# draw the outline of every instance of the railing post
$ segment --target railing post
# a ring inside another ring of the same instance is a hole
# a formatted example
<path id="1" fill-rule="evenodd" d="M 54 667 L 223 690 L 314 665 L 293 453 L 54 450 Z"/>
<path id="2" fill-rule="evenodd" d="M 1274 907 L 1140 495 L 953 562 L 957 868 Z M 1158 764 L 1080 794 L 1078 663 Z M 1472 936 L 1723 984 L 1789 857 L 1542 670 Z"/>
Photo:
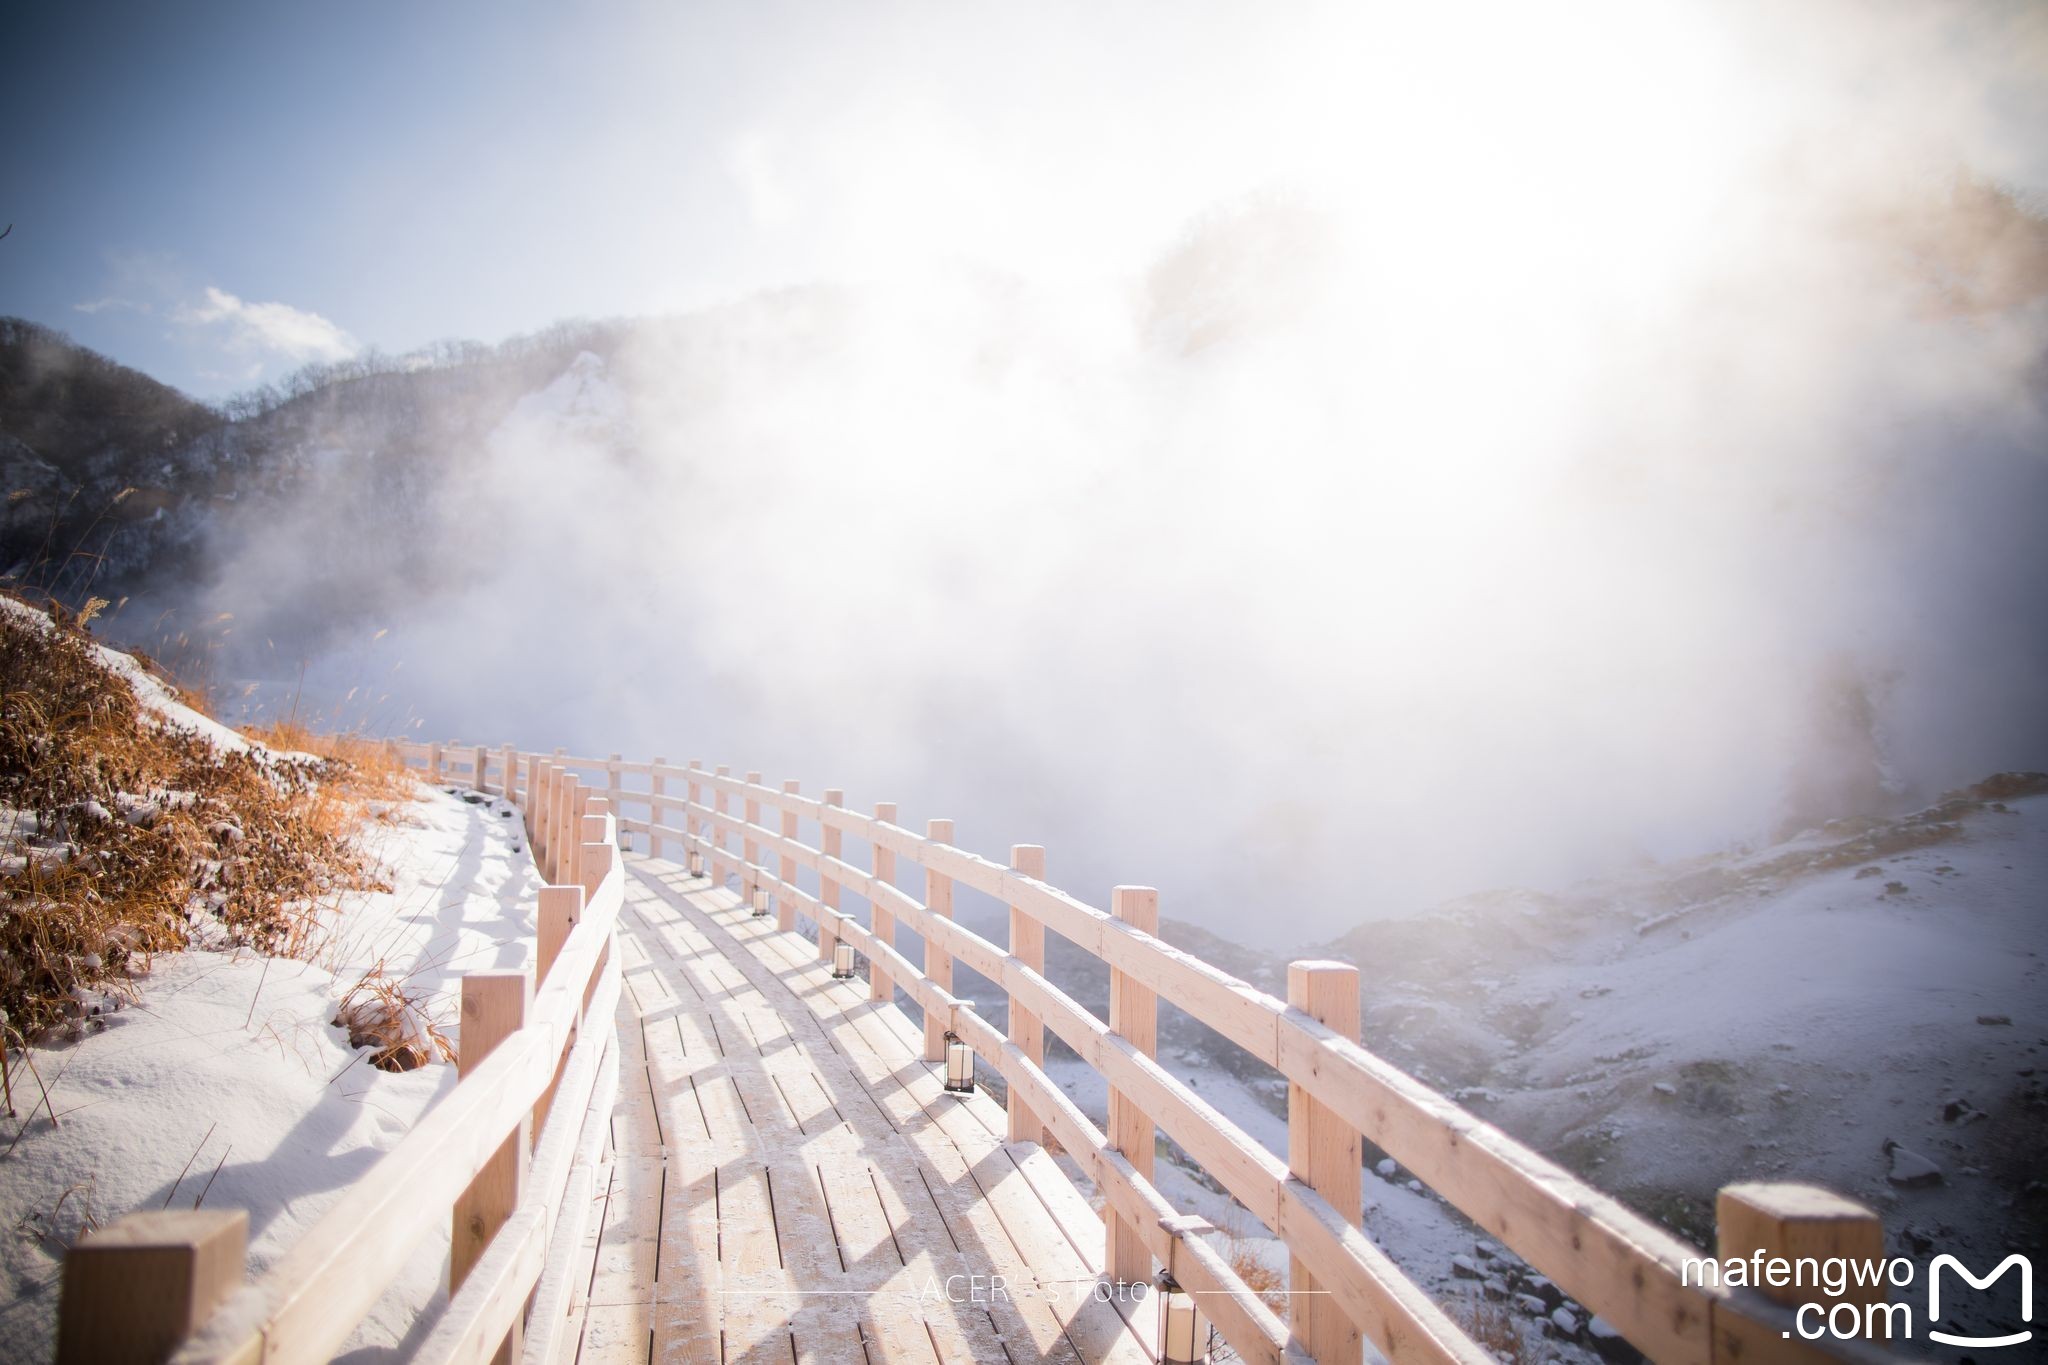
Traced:
<path id="1" fill-rule="evenodd" d="M 1008 907 L 1010 954 L 1041 975 L 1044 968 L 1044 929 L 1038 919 L 1013 903 Z M 1043 1067 L 1043 1027 L 1038 1015 L 1023 1007 L 1014 993 L 1008 1001 L 1007 1028 L 1008 1036 L 1034 1065 Z M 1009 1091 L 1007 1140 L 1043 1143 L 1045 1135 L 1040 1120 L 1020 1099 L 1015 1087 Z M 1045 849 L 1038 845 L 1013 845 L 1011 852 L 1011 869 L 1027 877 L 1042 881 L 1045 874 Z"/>
<path id="2" fill-rule="evenodd" d="M 695 838 L 699 830 L 699 822 L 697 812 L 702 800 L 701 786 L 695 774 L 702 768 L 701 760 L 693 759 L 688 761 L 688 768 L 692 774 L 686 782 L 686 798 L 688 805 L 685 814 L 685 832 Z M 706 864 L 708 870 L 708 857 Z"/>
<path id="3" fill-rule="evenodd" d="M 719 869 L 725 863 L 726 833 L 723 819 L 713 821 L 710 834 L 713 852 L 709 860 L 712 886 L 723 887 L 726 874 Z M 714 790 L 713 808 L 716 815 L 722 817 L 728 815 L 728 795 L 724 785 L 720 783 Z M 714 769 L 716 777 L 725 778 L 730 776 L 729 766 L 721 764 Z"/>
<path id="4" fill-rule="evenodd" d="M 591 838 L 581 844 L 580 868 L 581 886 L 586 907 L 612 869 L 615 849 L 612 844 L 599 838 Z M 591 817 L 596 820 L 602 817 Z"/>
<path id="5" fill-rule="evenodd" d="M 925 871 L 924 901 L 932 916 L 950 919 L 953 913 L 953 885 L 950 878 L 927 867 Z M 941 990 L 950 995 L 953 990 L 953 958 L 928 935 L 924 945 L 924 974 Z M 943 1063 L 945 1059 L 945 1037 L 948 1021 L 927 1011 L 924 1020 L 926 1062 Z M 935 818 L 927 821 L 927 838 L 935 841 L 949 844 L 955 835 L 951 819 Z"/>
<path id="6" fill-rule="evenodd" d="M 538 893 L 536 939 L 536 987 L 544 985 L 551 967 L 576 924 L 581 920 L 585 898 L 582 886 L 543 886 Z"/>
<path id="7" fill-rule="evenodd" d="M 558 764 L 550 759 L 543 764 L 547 775 L 547 812 L 545 828 L 548 863 L 547 880 L 559 882 L 553 871 L 559 857 L 560 845 L 559 832 L 561 807 L 565 798 L 565 783 L 569 773 Z"/>
<path id="8" fill-rule="evenodd" d="M 578 824 L 582 809 L 581 779 L 564 768 L 557 790 L 556 809 L 551 842 L 554 872 L 550 880 L 558 884 L 573 884 L 575 880 L 575 862 Z"/>
<path id="9" fill-rule="evenodd" d="M 1362 1226 L 1362 1151 L 1360 1134 L 1298 1084 L 1290 1082 L 1288 1109 L 1289 1171 L 1317 1192 L 1355 1226 Z M 1299 1259 L 1289 1257 L 1289 1323 L 1311 1357 L 1325 1365 L 1363 1360 L 1362 1338 L 1357 1326 L 1322 1287 Z M 1305 959 L 1288 964 L 1288 1002 L 1345 1039 L 1357 1041 L 1360 1029 L 1359 971 L 1354 965 Z"/>
<path id="10" fill-rule="evenodd" d="M 563 790 L 557 824 L 558 846 L 556 884 L 576 884 L 579 834 L 586 794 L 581 777 L 565 771 Z"/>
<path id="11" fill-rule="evenodd" d="M 442 759 L 442 746 L 440 742 L 429 742 L 428 751 L 427 779 L 430 784 L 437 784 L 441 781 Z"/>
<path id="12" fill-rule="evenodd" d="M 777 905 L 777 925 L 781 931 L 793 931 L 795 924 L 795 901 L 786 893 L 796 888 L 797 863 L 789 852 L 783 851 L 778 858 L 778 875 L 783 887 L 778 890 Z M 781 812 L 780 832 L 784 839 L 793 842 L 797 836 L 798 817 L 794 811 L 785 810 Z M 799 793 L 799 781 L 789 778 L 783 784 L 783 792 L 793 795 Z"/>
<path id="13" fill-rule="evenodd" d="M 549 973 L 576 924 L 582 919 L 585 894 L 581 886 L 544 886 L 539 890 L 537 907 L 535 985 L 537 991 L 546 984 Z M 558 1073 L 532 1111 L 531 1133 L 538 1134 L 544 1131 L 559 1079 Z M 572 1017 L 563 1053 L 575 1045 L 580 1030 L 578 1020 Z"/>
<path id="14" fill-rule="evenodd" d="M 613 753 L 608 758 L 607 771 L 606 795 L 610 810 L 616 818 L 622 814 L 622 804 L 620 798 L 623 789 L 622 776 L 619 766 L 623 760 L 621 754 Z"/>
<path id="15" fill-rule="evenodd" d="M 743 801 L 743 819 L 748 826 L 759 825 L 760 809 L 758 798 L 750 789 Z M 759 868 L 761 859 L 758 843 L 750 833 L 743 837 L 743 856 L 745 864 L 751 868 Z M 745 779 L 751 789 L 761 784 L 761 774 L 757 772 L 747 772 Z M 745 879 L 754 884 L 758 884 L 759 872 L 751 871 L 745 874 Z M 752 909 L 751 884 L 748 888 L 748 911 Z"/>
<path id="16" fill-rule="evenodd" d="M 519 1206 L 530 1147 L 531 1114 L 524 1115 L 455 1204 L 450 1252 L 450 1295 L 456 1293 L 496 1234 Z M 532 978 L 524 971 L 488 971 L 468 974 L 462 980 L 458 1080 L 470 1076 L 503 1041 L 525 1025 L 532 998 Z M 520 1330 L 516 1325 L 498 1359 L 518 1357 Z"/>
<path id="17" fill-rule="evenodd" d="M 603 832 L 600 822 L 596 836 L 581 845 L 579 862 L 582 888 L 586 907 L 614 866 L 617 855 L 616 845 L 602 838 Z M 594 996 L 613 947 L 616 931 L 608 936 L 601 947 L 583 997 L 586 1007 Z"/>
<path id="18" fill-rule="evenodd" d="M 895 924 L 893 912 L 876 899 L 871 904 L 871 931 L 879 942 L 891 946 L 895 944 Z M 894 982 L 886 966 L 880 961 L 870 962 L 870 1000 L 886 1003 L 894 999 Z M 895 867 L 895 853 L 876 842 L 871 842 L 871 871 L 876 880 L 893 886 Z M 877 802 L 874 809 L 875 820 L 893 824 L 897 818 L 897 805 L 892 802 Z"/>
<path id="19" fill-rule="evenodd" d="M 70 1248 L 63 1261 L 56 1355 L 57 1365 L 155 1365 L 206 1323 L 220 1303 L 242 1283 L 248 1218 L 242 1210 L 180 1210 L 131 1213 L 105 1228 L 88 1233 Z"/>
<path id="20" fill-rule="evenodd" d="M 518 756 L 515 746 L 509 743 L 502 746 L 501 759 L 503 770 L 503 797 L 506 802 L 516 807 L 518 803 Z"/>
<path id="21" fill-rule="evenodd" d="M 552 781 L 551 766 L 537 755 L 528 758 L 528 804 L 526 817 L 530 844 L 536 865 L 544 879 L 546 874 L 547 817 Z"/>
<path id="22" fill-rule="evenodd" d="M 1861 1263 L 1880 1267 L 1886 1258 L 1882 1220 L 1874 1211 L 1823 1188 L 1795 1183 L 1738 1183 L 1721 1188 L 1717 1200 L 1717 1257 L 1725 1263 L 1730 1259 L 1750 1260 L 1758 1252 L 1767 1260 L 1812 1257 L 1825 1267 L 1833 1257 L 1851 1263 L 1843 1294 L 1830 1296 L 1820 1284 L 1773 1286 L 1763 1279 L 1752 1288 L 1770 1300 L 1790 1308 L 1813 1302 L 1828 1308 L 1841 1301 L 1864 1307 L 1886 1303 L 1889 1289 L 1882 1271 L 1867 1285 L 1853 1272 Z M 1766 1359 L 1783 1344 L 1779 1332 L 1730 1314 L 1714 1313 L 1713 1359 Z"/>
<path id="23" fill-rule="evenodd" d="M 472 789 L 479 792 L 487 791 L 487 778 L 489 755 L 488 746 L 480 744 L 474 747 L 472 779 Z"/>
<path id="24" fill-rule="evenodd" d="M 835 860 L 839 859 L 842 851 L 843 833 L 838 827 L 827 823 L 821 817 L 820 848 L 823 857 Z M 841 889 L 837 880 L 821 868 L 820 873 L 819 899 L 827 909 L 835 911 L 840 908 Z M 824 805 L 843 808 L 845 794 L 839 789 L 827 789 L 824 794 Z"/>
<path id="25" fill-rule="evenodd" d="M 650 765 L 649 842 L 649 857 L 655 859 L 661 859 L 663 852 L 663 840 L 653 830 L 665 822 L 665 812 L 661 800 L 666 794 L 665 779 L 659 771 L 666 763 L 665 757 L 655 756 Z"/>
<path id="26" fill-rule="evenodd" d="M 608 834 L 615 836 L 615 819 L 608 820 L 610 805 L 609 799 L 590 790 L 585 790 L 571 832 L 571 841 L 575 854 L 567 884 L 576 885 L 587 881 L 584 865 L 590 844 L 605 841 Z"/>
<path id="27" fill-rule="evenodd" d="M 1156 994 L 1120 969 L 1112 967 L 1110 979 L 1109 1028 L 1148 1058 L 1156 1053 Z M 1108 1091 L 1107 1134 L 1110 1145 L 1123 1154 L 1137 1172 L 1149 1180 L 1154 1171 L 1155 1127 L 1150 1116 L 1113 1086 Z M 1150 1283 L 1153 1258 L 1138 1228 L 1113 1210 L 1106 1210 L 1105 1266 L 1111 1282 L 1122 1284 Z M 1157 934 L 1159 921 L 1158 891 L 1151 888 L 1120 886 L 1111 891 L 1111 915 L 1148 934 Z"/>

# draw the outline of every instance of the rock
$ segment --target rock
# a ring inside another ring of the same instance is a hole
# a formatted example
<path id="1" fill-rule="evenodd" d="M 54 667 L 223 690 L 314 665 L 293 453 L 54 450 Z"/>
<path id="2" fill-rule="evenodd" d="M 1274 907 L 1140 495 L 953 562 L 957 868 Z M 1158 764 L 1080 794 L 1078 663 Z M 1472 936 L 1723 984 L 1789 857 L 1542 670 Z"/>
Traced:
<path id="1" fill-rule="evenodd" d="M 1379 1176 L 1390 1180 L 1394 1178 L 1399 1170 L 1397 1164 L 1392 1158 L 1384 1158 L 1375 1165 L 1375 1171 Z"/>
<path id="2" fill-rule="evenodd" d="M 1499 1254 L 1500 1248 L 1490 1241 L 1481 1240 L 1474 1243 L 1474 1252 L 1479 1258 L 1489 1260 L 1493 1259 Z"/>
<path id="3" fill-rule="evenodd" d="M 1612 1365 L 1634 1365 L 1644 1357 L 1620 1335 L 1617 1329 L 1605 1319 L 1595 1316 L 1586 1325 L 1586 1340 L 1598 1357 Z"/>
<path id="4" fill-rule="evenodd" d="M 1676 1096 L 1677 1088 L 1670 1082 L 1659 1081 L 1653 1084 L 1651 1088 L 1657 1094 L 1669 1097 Z"/>
<path id="5" fill-rule="evenodd" d="M 1983 1116 L 1966 1099 L 1959 1097 L 1948 1102 L 1943 1108 L 1942 1115 L 1944 1121 L 1952 1123 Z"/>
<path id="6" fill-rule="evenodd" d="M 1463 1279 L 1482 1279 L 1482 1273 L 1475 1261 L 1471 1258 L 1461 1255 L 1454 1255 L 1451 1259 L 1451 1268 L 1454 1276 Z"/>
<path id="7" fill-rule="evenodd" d="M 1559 1336 L 1566 1338 L 1573 1338 L 1577 1336 L 1580 1326 L 1578 1318 L 1565 1308 L 1559 1307 L 1548 1316 L 1549 1330 L 1553 1330 Z"/>
<path id="8" fill-rule="evenodd" d="M 1540 1276 L 1531 1276 L 1524 1285 L 1526 1292 L 1542 1301 L 1546 1311 L 1558 1309 L 1565 1303 L 1565 1296 L 1562 1290 L 1546 1277 Z"/>
<path id="9" fill-rule="evenodd" d="M 1498 1278 L 1490 1278 L 1483 1280 L 1480 1287 L 1483 1297 L 1488 1300 L 1497 1302 L 1506 1300 L 1509 1296 L 1510 1292 L 1507 1282 Z"/>
<path id="10" fill-rule="evenodd" d="M 1891 1160 L 1887 1176 L 1889 1183 L 1902 1188 L 1917 1188 L 1938 1185 L 1943 1182 L 1943 1175 L 1939 1166 L 1929 1159 L 1889 1139 L 1883 1145 Z"/>
<path id="11" fill-rule="evenodd" d="M 1549 1309 L 1542 1299 L 1530 1294 L 1524 1293 L 1515 1296 L 1515 1303 L 1524 1312 L 1532 1316 L 1541 1317 L 1547 1315 Z"/>
<path id="12" fill-rule="evenodd" d="M 2010 1015 L 1998 1014 L 1981 1014 L 1976 1017 L 1976 1021 L 1979 1025 L 1992 1026 L 2010 1026 L 2012 1022 Z"/>
<path id="13" fill-rule="evenodd" d="M 1407 1188 L 1411 1191 L 1420 1194 L 1425 1193 L 1425 1188 L 1419 1180 L 1411 1178 L 1405 1182 Z"/>

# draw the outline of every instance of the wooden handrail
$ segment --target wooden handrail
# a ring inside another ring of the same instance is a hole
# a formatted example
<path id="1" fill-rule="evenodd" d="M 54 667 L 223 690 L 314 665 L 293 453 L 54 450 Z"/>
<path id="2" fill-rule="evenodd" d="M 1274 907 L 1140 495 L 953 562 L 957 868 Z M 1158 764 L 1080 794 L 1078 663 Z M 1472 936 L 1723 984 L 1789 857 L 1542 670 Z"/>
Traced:
<path id="1" fill-rule="evenodd" d="M 521 1022 L 329 1207 L 260 1279 L 231 1293 L 218 1280 L 171 1287 L 171 1293 L 133 1297 L 103 1267 L 130 1249 L 161 1256 L 162 1238 L 124 1236 L 147 1215 L 135 1215 L 83 1240 L 68 1260 L 62 1321 L 90 1324 L 98 1314 L 125 1315 L 121 1339 L 70 1327 L 60 1330 L 59 1359 L 207 1362 L 318 1362 L 336 1354 L 420 1241 L 440 1223 L 507 1141 L 550 1096 L 553 1105 L 530 1153 L 518 1146 L 520 1196 L 452 1299 L 420 1360 L 507 1358 L 516 1344 L 525 1307 L 565 1226 L 561 1211 L 579 1159 L 608 1122 L 611 1099 L 602 1077 L 616 1078 L 612 1018 L 620 987 L 619 963 L 610 943 L 623 903 L 624 870 L 617 857 L 613 818 L 596 797 L 573 826 L 592 840 L 574 845 L 557 833 L 551 866 L 583 871 L 578 919 L 545 966 L 545 976 Z M 467 775 L 473 787 L 519 797 L 518 768 L 530 755 L 476 747 L 466 762 L 454 759 L 455 746 L 395 744 L 402 758 L 421 760 L 432 778 Z M 555 804 L 576 789 L 529 782 L 524 810 L 529 841 L 539 858 L 541 830 L 568 818 Z M 122 1301 L 90 1305 L 77 1299 L 80 1294 L 121 1295 Z M 209 1229 L 177 1229 L 179 1236 L 215 1241 Z M 71 1275 L 72 1260 L 96 1267 L 91 1278 Z M 460 1044 L 484 1043 L 465 1027 Z M 488 781 L 494 763 L 501 777 L 494 789 Z"/>
<path id="2" fill-rule="evenodd" d="M 1684 1283 L 1683 1267 L 1696 1250 L 1302 1011 L 1051 885 L 952 845 L 841 805 L 703 770 L 648 764 L 649 777 L 682 777 L 714 793 L 859 838 L 929 872 L 1023 910 L 1092 956 L 1148 987 L 1298 1086 L 1659 1361 L 1711 1361 L 1740 1339 L 1749 1342 L 1750 1360 L 1868 1359 L 1866 1345 L 1787 1338 L 1788 1312 L 1750 1292 Z M 739 873 L 817 918 L 827 907 L 780 876 L 792 864 L 885 910 L 895 923 L 1007 991 L 1117 1088 L 1130 1088 L 1154 1122 L 1297 1253 L 1311 1249 L 1368 1336 L 1396 1358 L 1441 1358 L 1466 1346 L 1461 1333 L 1439 1340 L 1423 1295 L 1278 1161 L 1157 1064 L 1124 1046 L 1101 1021 L 999 945 L 937 914 L 895 885 L 785 833 L 666 791 L 622 791 L 620 802 L 648 808 L 651 819 L 621 823 L 706 852 L 729 836 L 756 845 L 765 855 Z M 924 1008 L 950 1008 L 955 1030 L 1033 1102 L 1051 1103 L 1039 1070 L 1000 1037 L 842 912 L 831 910 L 833 933 L 883 961 L 892 980 Z M 1055 1104 L 1047 1125 L 1085 1149 L 1090 1141 Z M 660 823 L 664 811 L 681 811 L 710 838 Z"/>
<path id="3" fill-rule="evenodd" d="M 835 902 L 849 891 L 936 951 L 984 976 L 1081 1056 L 1307 1264 L 1363 1332 L 1394 1360 L 1479 1360 L 1478 1348 L 1336 1208 L 1198 1095 L 1012 952 L 933 910 L 892 882 L 835 856 L 840 838 L 849 835 L 940 878 L 1014 908 L 1225 1037 L 1390 1156 L 1658 1361 L 1684 1361 L 1868 1359 L 1872 1349 L 1856 1343 L 1807 1342 L 1792 1334 L 1789 1311 L 1752 1293 L 1685 1283 L 1682 1267 L 1694 1249 L 1301 1010 L 1038 878 L 844 805 L 833 791 L 817 799 L 703 766 L 521 754 L 498 761 L 507 773 L 526 761 L 604 774 L 618 829 L 677 843 L 818 923 L 822 942 L 842 939 L 997 1069 L 1022 1104 L 1087 1168 L 1108 1201 L 1183 1284 L 1214 1296 L 1218 1328 L 1249 1359 L 1278 1359 L 1289 1333 L 1022 1050 Z M 400 745 L 407 757 L 460 774 L 457 745 Z M 794 885 L 793 868 L 818 876 L 816 896 Z M 816 846 L 795 838 L 801 819 L 820 827 Z M 622 774 L 648 778 L 647 792 L 620 788 Z M 624 818 L 620 805 L 647 809 L 647 820 Z"/>

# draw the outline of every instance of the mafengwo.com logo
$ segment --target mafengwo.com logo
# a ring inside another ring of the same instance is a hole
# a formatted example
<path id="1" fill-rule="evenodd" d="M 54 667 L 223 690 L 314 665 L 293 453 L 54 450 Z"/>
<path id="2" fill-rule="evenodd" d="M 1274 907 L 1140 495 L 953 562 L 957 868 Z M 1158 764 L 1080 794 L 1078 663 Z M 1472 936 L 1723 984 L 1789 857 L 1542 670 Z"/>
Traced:
<path id="1" fill-rule="evenodd" d="M 1759 1251 L 1747 1258 L 1697 1258 L 1684 1261 L 1681 1280 L 1688 1286 L 1767 1289 L 1783 1302 L 1787 1290 L 1813 1289 L 1821 1300 L 1797 1303 L 1793 1329 L 1783 1334 L 1811 1341 L 1825 1339 L 1879 1341 L 1911 1341 L 1922 1327 L 1928 1340 L 1951 1346 L 1982 1351 L 2020 1345 L 2033 1340 L 2033 1268 L 2027 1256 L 2014 1252 L 1981 1276 L 1953 1254 L 1940 1254 L 1928 1266 L 1925 1323 L 1916 1322 L 1912 1290 L 1917 1269 L 1909 1259 L 1781 1257 Z M 2001 1325 L 1992 1331 L 1961 1331 L 1956 1322 L 1967 1292 L 2005 1294 L 1998 1286 L 2015 1271 L 2018 1290 L 2016 1322 L 2005 1309 Z"/>

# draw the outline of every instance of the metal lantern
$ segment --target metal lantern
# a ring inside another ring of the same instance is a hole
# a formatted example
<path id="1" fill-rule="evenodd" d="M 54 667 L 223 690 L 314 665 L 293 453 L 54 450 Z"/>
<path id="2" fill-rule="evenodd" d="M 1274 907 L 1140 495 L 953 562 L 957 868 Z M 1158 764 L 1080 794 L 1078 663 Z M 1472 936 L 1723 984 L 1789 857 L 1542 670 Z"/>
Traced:
<path id="1" fill-rule="evenodd" d="M 688 854 L 687 863 L 688 874 L 692 877 L 702 876 L 704 871 L 703 856 L 699 850 L 691 849 Z"/>
<path id="2" fill-rule="evenodd" d="M 752 915 L 756 918 L 766 917 L 770 912 L 770 898 L 769 893 L 764 886 L 756 884 L 752 893 Z"/>
<path id="3" fill-rule="evenodd" d="M 1208 1343 L 1209 1327 L 1193 1296 L 1184 1290 L 1168 1272 L 1162 1271 L 1159 1276 L 1156 1292 L 1159 1309 L 1158 1340 L 1160 1344 L 1159 1361 L 1164 1365 L 1192 1365 L 1209 1360 Z"/>
<path id="4" fill-rule="evenodd" d="M 854 950 L 851 944 L 843 939 L 835 943 L 833 954 L 833 963 L 831 975 L 836 979 L 851 979 L 855 976 L 854 963 Z"/>
<path id="5" fill-rule="evenodd" d="M 955 1033 L 948 1031 L 945 1035 L 945 1072 L 944 1089 L 949 1092 L 964 1094 L 973 1093 L 975 1089 L 975 1053 Z"/>

